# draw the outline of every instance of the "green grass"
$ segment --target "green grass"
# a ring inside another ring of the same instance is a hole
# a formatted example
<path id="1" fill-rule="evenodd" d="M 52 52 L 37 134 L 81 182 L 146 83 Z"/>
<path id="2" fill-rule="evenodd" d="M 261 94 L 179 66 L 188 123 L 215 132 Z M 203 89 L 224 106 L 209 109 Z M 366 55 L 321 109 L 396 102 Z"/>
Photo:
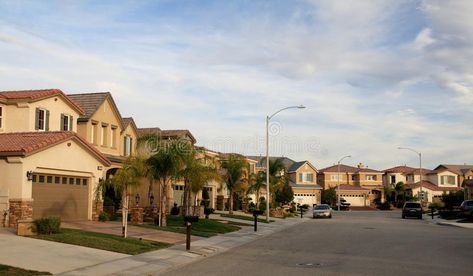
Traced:
<path id="1" fill-rule="evenodd" d="M 216 235 L 221 234 L 237 231 L 241 229 L 238 224 L 223 223 L 216 220 L 206 219 L 199 219 L 199 222 L 192 224 L 192 230 L 191 234 L 196 236 L 205 237 L 211 237 Z M 137 226 L 172 232 L 181 233 L 186 233 L 186 228 L 184 225 L 183 216 L 167 216 L 167 227 L 160 227 L 154 224 L 149 224 L 135 225 Z"/>
<path id="2" fill-rule="evenodd" d="M 0 275 L 16 275 L 21 276 L 40 275 L 51 275 L 51 273 L 47 272 L 42 272 L 30 270 L 20 269 L 22 268 L 13 267 L 5 265 L 0 264 Z"/>
<path id="3" fill-rule="evenodd" d="M 254 221 L 254 218 L 252 217 L 241 215 L 220 214 L 221 217 L 225 217 L 230 218 L 243 220 L 250 221 Z M 259 218 L 258 217 L 258 222 L 264 223 L 268 223 L 265 219 Z M 269 222 L 274 222 L 274 220 L 270 220 Z"/>
<path id="4" fill-rule="evenodd" d="M 34 238 L 51 241 L 64 243 L 88 247 L 110 251 L 132 255 L 165 248 L 172 245 L 171 244 L 153 241 L 143 240 L 131 237 L 125 238 L 113 235 L 93 232 L 75 229 L 69 229 L 63 228 L 58 234 L 31 236 Z"/>

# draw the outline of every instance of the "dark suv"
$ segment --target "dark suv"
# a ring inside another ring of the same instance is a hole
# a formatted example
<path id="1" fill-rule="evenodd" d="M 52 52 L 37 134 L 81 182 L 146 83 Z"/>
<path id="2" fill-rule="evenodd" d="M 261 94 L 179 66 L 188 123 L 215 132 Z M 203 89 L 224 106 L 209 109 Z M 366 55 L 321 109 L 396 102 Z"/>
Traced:
<path id="1" fill-rule="evenodd" d="M 460 209 L 464 216 L 469 216 L 473 217 L 473 200 L 464 200 L 460 206 Z"/>
<path id="2" fill-rule="evenodd" d="M 417 217 L 418 219 L 422 219 L 422 207 L 420 203 L 418 202 L 406 202 L 403 207 L 402 210 L 402 217 L 403 219 L 407 217 Z"/>

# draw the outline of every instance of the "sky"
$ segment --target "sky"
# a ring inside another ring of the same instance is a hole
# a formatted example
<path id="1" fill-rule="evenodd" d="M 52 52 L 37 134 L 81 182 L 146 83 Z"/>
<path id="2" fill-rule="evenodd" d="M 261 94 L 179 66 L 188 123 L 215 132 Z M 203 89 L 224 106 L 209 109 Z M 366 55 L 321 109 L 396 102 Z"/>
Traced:
<path id="1" fill-rule="evenodd" d="M 258 155 L 265 155 L 265 118 L 286 106 L 305 105 L 306 109 L 289 109 L 277 114 L 270 121 L 270 155 L 289 157 L 297 161 L 308 160 L 318 169 L 333 165 L 343 156 L 352 155 L 342 162 L 349 165 L 362 164 L 380 170 L 399 165 L 418 166 L 418 156 L 413 152 L 396 148 L 408 147 L 422 153 L 424 167 L 433 168 L 440 164 L 473 164 L 473 18 L 473 1 L 358 0 L 229 1 L 158 1 L 38 1 L 0 0 L 0 90 L 59 88 L 66 93 L 110 91 L 123 117 L 132 116 L 139 127 L 159 127 L 163 129 L 190 129 L 199 144 L 218 151 Z"/>

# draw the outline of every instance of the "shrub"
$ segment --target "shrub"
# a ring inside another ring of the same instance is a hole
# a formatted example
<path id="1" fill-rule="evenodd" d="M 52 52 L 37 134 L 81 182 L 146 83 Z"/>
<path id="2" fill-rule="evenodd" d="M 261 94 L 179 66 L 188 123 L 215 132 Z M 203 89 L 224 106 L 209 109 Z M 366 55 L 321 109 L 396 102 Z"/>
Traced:
<path id="1" fill-rule="evenodd" d="M 210 214 L 213 214 L 215 210 L 212 208 L 206 208 L 205 207 L 204 212 L 206 219 L 208 219 Z"/>
<path id="2" fill-rule="evenodd" d="M 390 210 L 391 208 L 391 204 L 388 202 L 386 201 L 378 205 L 378 208 L 381 210 Z"/>
<path id="3" fill-rule="evenodd" d="M 61 221 L 60 217 L 45 217 L 43 218 L 37 219 L 33 221 L 33 223 L 35 227 L 35 231 L 39 234 L 52 234 L 57 233 L 60 231 L 60 227 Z"/>
<path id="4" fill-rule="evenodd" d="M 105 222 L 110 220 L 110 216 L 107 213 L 103 212 L 99 215 L 98 220 L 101 222 Z"/>
<path id="5" fill-rule="evenodd" d="M 260 201 L 259 206 L 259 210 L 265 212 L 266 210 L 266 202 L 265 198 L 261 198 Z"/>
<path id="6" fill-rule="evenodd" d="M 224 209 L 224 197 L 223 195 L 219 195 L 217 196 L 217 200 L 216 204 L 217 210 L 223 211 Z"/>

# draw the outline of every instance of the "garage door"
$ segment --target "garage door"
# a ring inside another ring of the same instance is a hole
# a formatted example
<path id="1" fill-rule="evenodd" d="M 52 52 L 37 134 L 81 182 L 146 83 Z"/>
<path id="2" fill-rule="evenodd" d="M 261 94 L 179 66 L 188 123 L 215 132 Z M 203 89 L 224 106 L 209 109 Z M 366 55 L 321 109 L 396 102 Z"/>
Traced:
<path id="1" fill-rule="evenodd" d="M 365 206 L 365 199 L 364 195 L 342 195 L 342 198 L 346 200 L 347 203 L 350 203 L 350 206 Z"/>
<path id="2" fill-rule="evenodd" d="M 302 205 L 307 204 L 311 206 L 317 203 L 317 198 L 315 193 L 300 193 L 302 194 L 297 193 L 295 194 L 294 195 L 294 199 L 293 201 Z"/>
<path id="3" fill-rule="evenodd" d="M 43 174 L 33 174 L 32 193 L 34 199 L 33 206 L 33 218 L 39 218 L 47 216 L 59 216 L 63 221 L 86 220 L 88 219 L 88 192 L 89 178 L 68 176 Z"/>

